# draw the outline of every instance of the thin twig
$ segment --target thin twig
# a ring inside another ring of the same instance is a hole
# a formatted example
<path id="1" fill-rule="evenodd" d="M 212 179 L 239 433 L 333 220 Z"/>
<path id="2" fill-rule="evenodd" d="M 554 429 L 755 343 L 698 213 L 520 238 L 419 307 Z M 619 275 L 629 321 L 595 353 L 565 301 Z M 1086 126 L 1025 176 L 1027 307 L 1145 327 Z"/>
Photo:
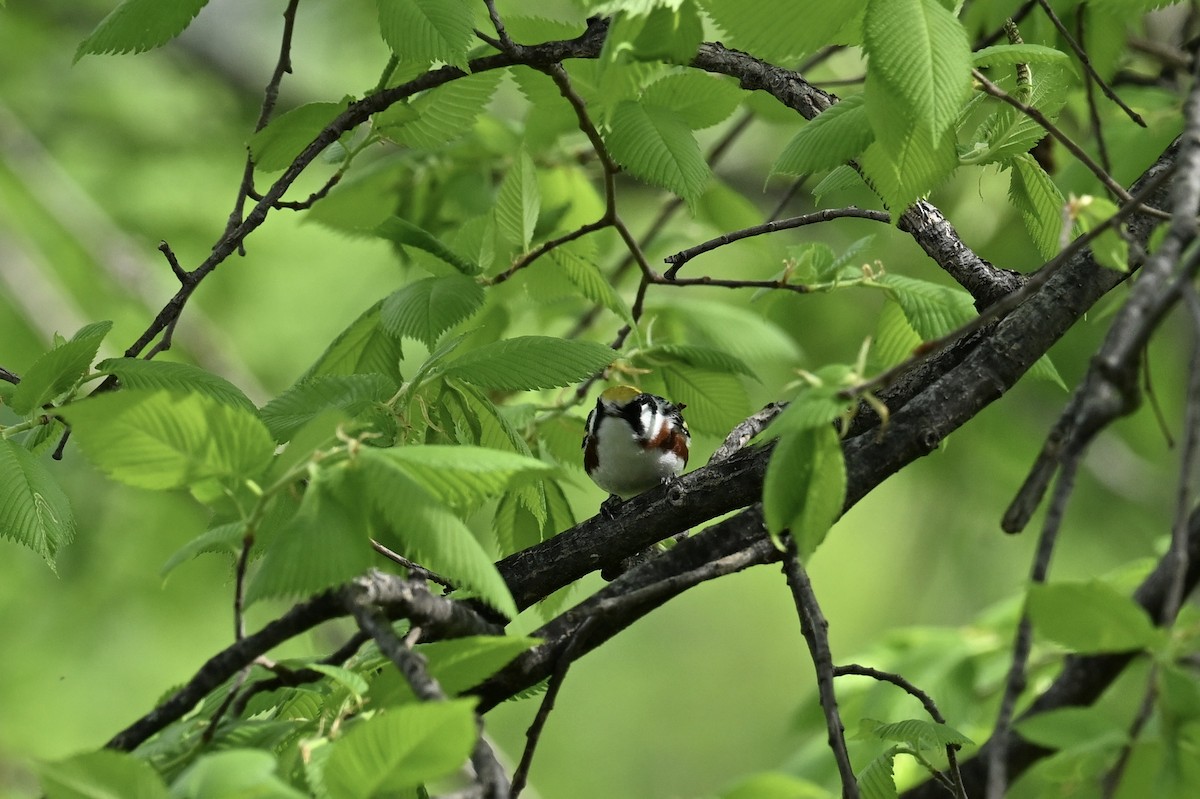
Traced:
<path id="1" fill-rule="evenodd" d="M 900 688 L 918 700 L 935 723 L 946 724 L 945 719 L 930 696 L 905 678 L 898 674 L 855 664 L 834 667 L 834 677 L 854 675 L 869 677 L 876 680 L 890 683 Z M 957 759 L 958 745 L 950 744 L 945 747 L 948 765 L 947 769 L 951 775 L 951 787 L 957 799 L 967 799 Z"/>
<path id="2" fill-rule="evenodd" d="M 1099 86 L 1106 96 L 1117 105 L 1137 124 L 1143 128 L 1148 127 L 1144 119 L 1119 98 L 1112 89 L 1095 70 L 1086 51 L 1072 35 L 1055 12 L 1047 0 L 1037 0 L 1039 4 L 1054 26 L 1079 58 L 1089 79 L 1088 83 L 1089 89 L 1092 81 Z M 1079 11 L 1081 21 L 1085 8 L 1081 7 Z M 1082 22 L 1080 22 L 1080 40 L 1082 40 Z"/>
<path id="3" fill-rule="evenodd" d="M 755 437 L 768 427 L 773 420 L 783 411 L 786 406 L 782 404 L 772 402 L 734 427 L 710 458 L 707 465 L 711 465 L 723 461 L 742 449 Z"/>
<path id="4" fill-rule="evenodd" d="M 534 719 L 526 732 L 527 741 L 520 762 L 513 775 L 510 791 L 511 798 L 516 799 L 526 785 L 533 757 L 550 713 L 553 709 L 571 663 L 575 660 L 588 630 L 596 617 L 588 617 L 574 632 L 569 642 L 560 655 L 547 685 L 547 689 Z"/>
<path id="5" fill-rule="evenodd" d="M 1027 611 L 1020 618 L 1012 650 L 1013 656 L 1002 696 L 996 725 L 990 742 L 993 748 L 989 751 L 986 799 L 1003 799 L 1007 789 L 1008 779 L 1007 768 L 1008 746 L 1015 706 L 1026 685 L 1026 669 L 1032 646 L 1033 630 Z M 1038 542 L 1030 574 L 1030 583 L 1036 585 L 1045 582 L 1067 502 L 1073 490 L 1076 471 L 1083 452 L 1076 452 L 1064 460 Z"/>
<path id="6" fill-rule="evenodd" d="M 826 721 L 829 745 L 834 755 L 842 782 L 842 799 L 857 799 L 859 792 L 855 774 L 848 753 L 834 687 L 834 667 L 827 637 L 828 624 L 821 610 L 806 571 L 800 561 L 794 539 L 788 535 L 782 567 L 800 619 L 802 633 L 807 643 L 815 669 L 819 699 Z"/>
<path id="7" fill-rule="evenodd" d="M 379 554 L 408 570 L 412 576 L 433 582 L 453 591 L 456 587 L 451 581 L 397 553 L 372 537 L 370 542 L 373 549 Z"/>
<path id="8" fill-rule="evenodd" d="M 994 44 L 1006 37 L 1006 28 L 1009 23 L 1020 23 L 1032 10 L 1037 4 L 1039 0 L 1026 0 L 1026 2 L 1014 13 L 1009 17 L 1005 24 L 988 36 L 983 39 L 978 41 L 972 46 L 972 50 L 979 50 Z"/>
<path id="9" fill-rule="evenodd" d="M 788 188 L 780 198 L 773 210 L 768 215 L 766 221 L 770 222 L 777 220 L 787 206 L 804 185 L 808 179 L 809 175 L 805 175 L 798 178 L 791 183 Z"/>
<path id="10" fill-rule="evenodd" d="M 700 255 L 740 240 L 766 234 L 824 222 L 840 218 L 856 218 L 888 223 L 892 219 L 887 212 L 849 206 L 841 209 L 826 209 L 778 221 L 769 221 L 758 225 L 724 234 L 666 257 L 664 261 L 671 265 L 663 275 L 669 280 L 674 280 L 679 269 L 687 262 Z"/>
<path id="11" fill-rule="evenodd" d="M 1105 139 L 1095 91 L 1095 82 L 1092 78 L 1092 72 L 1089 71 L 1085 76 L 1085 90 L 1090 122 L 1101 164 L 1105 171 L 1111 173 L 1112 167 Z M 1084 28 L 1087 6 L 1081 6 L 1078 10 L 1076 18 L 1077 33 L 1080 41 L 1084 40 Z"/>
<path id="12" fill-rule="evenodd" d="M 182 284 L 188 282 L 191 278 L 188 272 L 182 268 L 175 254 L 169 244 L 164 240 L 159 243 L 158 248 L 163 254 L 167 261 L 173 273 Z"/>
<path id="13" fill-rule="evenodd" d="M 1118 198 L 1123 202 L 1129 202 L 1132 198 L 1127 191 L 1076 143 L 1038 109 L 1017 99 L 992 82 L 977 69 L 972 69 L 972 75 L 980 85 L 984 92 L 1012 106 L 1035 121 L 1056 139 L 1082 163 Z M 1157 209 L 1145 208 L 1144 212 L 1165 218 L 1170 216 Z"/>

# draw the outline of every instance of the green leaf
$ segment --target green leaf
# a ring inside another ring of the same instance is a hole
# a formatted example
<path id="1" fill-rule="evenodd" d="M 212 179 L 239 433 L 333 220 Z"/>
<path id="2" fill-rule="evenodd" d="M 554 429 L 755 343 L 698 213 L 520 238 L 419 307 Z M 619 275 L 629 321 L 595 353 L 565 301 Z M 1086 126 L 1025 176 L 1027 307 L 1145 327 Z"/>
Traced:
<path id="1" fill-rule="evenodd" d="M 614 15 L 600 60 L 605 66 L 622 60 L 647 61 L 664 61 L 669 63 L 686 64 L 694 57 L 703 38 L 703 25 L 697 8 L 693 0 L 673 0 L 669 3 L 647 3 L 636 5 L 621 3 L 606 4 L 592 10 L 592 16 Z"/>
<path id="2" fill-rule="evenodd" d="M 586 378 L 612 363 L 616 356 L 615 351 L 605 345 L 594 342 L 538 336 L 522 336 L 495 342 L 465 353 L 449 363 L 444 370 L 446 375 L 483 388 L 514 391 L 566 387 Z"/>
<path id="3" fill-rule="evenodd" d="M 770 174 L 801 176 L 837 167 L 860 155 L 875 138 L 864 104 L 864 94 L 848 96 L 824 111 L 809 122 L 796 134 L 772 167 Z"/>
<path id="4" fill-rule="evenodd" d="M 418 226 L 398 216 L 393 216 L 388 219 L 375 230 L 376 235 L 403 246 L 412 246 L 429 253 L 452 266 L 464 275 L 476 275 L 482 271 L 479 265 L 464 258 L 431 234 Z"/>
<path id="5" fill-rule="evenodd" d="M 1089 232 L 1103 224 L 1118 212 L 1116 205 L 1108 199 L 1088 195 L 1080 197 L 1072 197 L 1069 203 L 1069 211 L 1076 220 L 1081 233 Z M 1097 263 L 1108 268 L 1121 272 L 1128 272 L 1128 243 L 1113 226 L 1109 226 L 1092 241 L 1090 248 Z"/>
<path id="6" fill-rule="evenodd" d="M 472 750 L 477 736 L 473 700 L 451 700 L 443 702 L 423 702 L 394 707 L 358 723 L 333 744 L 324 773 L 325 786 L 329 794 L 340 799 L 366 799 L 384 793 L 390 795 L 451 773 L 464 763 Z"/>
<path id="7" fill-rule="evenodd" d="M 1082 708 L 1068 707 L 1048 710 L 1017 720 L 1013 726 L 1021 737 L 1034 744 L 1055 749 L 1066 749 L 1083 745 L 1093 745 L 1102 742 L 1119 745 L 1127 739 L 1125 725 L 1113 718 L 1111 708 L 1086 707 Z"/>
<path id="8" fill-rule="evenodd" d="M 1012 168 L 1009 191 L 1009 199 L 1020 212 L 1027 231 L 1043 259 L 1049 260 L 1061 250 L 1064 225 L 1063 211 L 1065 203 L 1063 196 L 1051 178 L 1029 153 L 1021 153 L 1011 160 Z"/>
<path id="9" fill-rule="evenodd" d="M 610 117 L 610 128 L 605 140 L 614 159 L 636 177 L 674 192 L 690 204 L 695 204 L 711 175 L 708 165 L 689 127 L 680 115 L 668 108 L 625 100 L 617 104 Z"/>
<path id="10" fill-rule="evenodd" d="M 790 530 L 801 559 L 809 557 L 841 514 L 846 490 L 846 474 L 840 440 L 831 426 L 821 426 L 786 433 L 780 437 L 771 456 L 764 482 L 763 507 L 768 529 L 774 537 Z"/>
<path id="11" fill-rule="evenodd" d="M 334 340 L 301 379 L 322 375 L 340 375 L 378 373 L 400 383 L 399 361 L 402 356 L 400 339 L 391 335 L 380 323 L 380 310 L 385 300 L 380 300 L 365 311 L 341 333 Z"/>
<path id="12" fill-rule="evenodd" d="M 102 471 L 125 484 L 152 489 L 167 489 L 196 484 L 209 479 L 242 479 L 256 476 L 268 465 L 275 447 L 268 430 L 256 415 L 241 407 L 228 405 L 203 394 L 144 389 L 133 389 L 99 395 L 59 409 L 69 423 L 83 453 Z"/>
<path id="13" fill-rule="evenodd" d="M 693 431 L 723 436 L 735 425 L 744 419 L 749 413 L 749 401 L 742 380 L 733 374 L 689 367 L 663 366 L 660 370 L 665 389 L 664 395 L 677 404 L 686 404 L 685 417 Z"/>
<path id="14" fill-rule="evenodd" d="M 843 165 L 833 169 L 813 188 L 812 193 L 817 199 L 823 199 L 825 195 L 835 192 L 861 188 L 864 184 L 864 179 L 856 170 L 847 165 Z"/>
<path id="15" fill-rule="evenodd" d="M 261 417 L 276 442 L 281 443 L 290 440 L 295 433 L 311 421 L 331 409 L 339 409 L 352 416 L 375 404 L 385 402 L 396 390 L 395 384 L 380 374 L 372 373 L 353 375 L 322 375 L 302 379 L 264 406 L 261 411 Z"/>
<path id="16" fill-rule="evenodd" d="M 739 374 L 756 379 L 755 373 L 742 359 L 715 348 L 700 346 L 673 344 L 659 344 L 640 350 L 637 358 L 639 362 L 644 361 L 650 365 L 658 365 L 666 363 L 681 363 L 695 368 L 731 374 Z"/>
<path id="17" fill-rule="evenodd" d="M 374 119 L 379 132 L 395 143 L 425 150 L 436 151 L 470 131 L 490 101 L 504 73 L 502 70 L 490 70 L 459 78 L 422 94 L 406 105 L 396 104 L 389 110 L 376 115 Z"/>
<path id="18" fill-rule="evenodd" d="M 675 112 L 690 129 L 697 130 L 707 128 L 720 123 L 729 117 L 737 108 L 744 96 L 742 91 L 734 81 L 726 78 L 712 76 L 706 73 L 690 70 L 668 74 L 648 85 L 643 92 L 642 99 L 646 104 L 667 108 Z"/>
<path id="19" fill-rule="evenodd" d="M 892 222 L 896 223 L 902 211 L 913 202 L 934 189 L 955 170 L 959 163 L 954 131 L 950 129 L 933 138 L 926 128 L 915 125 L 905 126 L 904 119 L 893 116 L 893 134 L 886 140 L 876 131 L 876 140 L 863 152 L 858 161 L 865 174 L 868 183 L 882 199 L 886 208 L 892 212 Z M 889 94 L 885 99 L 873 101 L 875 105 L 896 103 L 898 98 Z M 866 94 L 871 95 L 873 80 L 868 75 Z"/>
<path id="20" fill-rule="evenodd" d="M 862 799 L 897 799 L 898 795 L 893 773 L 895 757 L 897 753 L 897 747 L 892 747 L 874 758 L 857 776 L 857 781 Z"/>
<path id="21" fill-rule="evenodd" d="M 157 360 L 150 361 L 134 358 L 113 358 L 102 361 L 95 366 L 98 371 L 119 377 L 121 387 L 127 389 L 162 389 L 193 392 L 206 395 L 226 404 L 252 411 L 256 410 L 254 403 L 235 385 L 221 377 L 198 367 L 189 364 Z"/>
<path id="22" fill-rule="evenodd" d="M 1101 581 L 1070 583 L 1030 585 L 1026 610 L 1037 632 L 1079 654 L 1131 651 L 1156 648 L 1164 641 L 1165 633 L 1155 627 L 1146 611 L 1134 600 Z"/>
<path id="23" fill-rule="evenodd" d="M 28 415 L 73 387 L 86 372 L 94 359 L 103 339 L 112 327 L 112 322 L 107 321 L 90 324 L 82 328 L 68 341 L 59 344 L 36 359 L 25 373 L 20 383 L 16 386 L 9 404 L 13 411 L 20 415 Z"/>
<path id="24" fill-rule="evenodd" d="M 368 457 L 384 459 L 392 466 L 402 469 L 414 481 L 441 501 L 454 508 L 471 509 L 488 499 L 497 497 L 519 482 L 547 476 L 554 471 L 554 467 L 535 458 L 506 451 L 466 445 L 424 445 L 371 450 Z"/>
<path id="25" fill-rule="evenodd" d="M 174 799 L 304 799 L 306 795 L 287 784 L 276 772 L 279 766 L 274 755 L 267 751 L 246 748 L 214 752 L 202 755 L 185 770 L 174 783 L 170 795 Z M 251 745 L 250 740 L 243 745 Z"/>
<path id="26" fill-rule="evenodd" d="M 1034 378 L 1051 382 L 1060 388 L 1065 391 L 1069 390 L 1062 378 L 1055 365 L 1048 355 L 1042 355 L 1033 365 L 1029 370 L 1029 375 Z"/>
<path id="27" fill-rule="evenodd" d="M 74 538 L 75 523 L 68 499 L 51 475 L 32 453 L 8 439 L 0 439 L 0 536 L 32 549 L 45 559 L 53 570 L 57 552 Z"/>
<path id="28" fill-rule="evenodd" d="M 765 2 L 746 3 L 741 0 L 700 0 L 701 6 L 728 35 L 722 40 L 735 48 L 753 53 L 767 62 L 784 63 L 812 52 L 830 43 L 852 18 L 859 14 L 866 5 L 866 0 L 843 0 L 839 2 L 806 3 L 802 10 Z"/>
<path id="29" fill-rule="evenodd" d="M 889 298 L 884 304 L 877 319 L 870 352 L 870 368 L 874 371 L 882 371 L 903 362 L 913 356 L 914 352 L 922 343 L 922 339 L 908 321 L 899 303 Z"/>
<path id="30" fill-rule="evenodd" d="M 142 52 L 161 46 L 182 33 L 203 7 L 207 4 L 207 0 L 173 0 L 167 3 L 160 0 L 124 0 L 117 8 L 110 12 L 78 47 L 74 57 L 75 62 L 87 54 Z"/>
<path id="31" fill-rule="evenodd" d="M 910 325 L 924 341 L 942 337 L 977 316 L 971 296 L 960 289 L 894 274 L 887 274 L 878 281 L 888 288 L 890 296 L 898 303 Z"/>
<path id="32" fill-rule="evenodd" d="M 833 799 L 834 795 L 829 791 L 814 783 L 785 773 L 775 772 L 761 772 L 745 779 L 732 788 L 719 794 L 717 799 Z"/>
<path id="33" fill-rule="evenodd" d="M 341 584 L 364 572 L 371 566 L 373 559 L 367 535 L 367 525 L 362 510 L 367 500 L 357 482 L 347 477 L 347 468 L 342 466 L 316 472 L 305 493 L 299 510 L 289 523 L 272 536 L 246 591 L 246 603 L 252 603 L 261 599 L 307 595 Z"/>
<path id="34" fill-rule="evenodd" d="M 235 555 L 240 551 L 246 528 L 243 522 L 237 521 L 224 524 L 211 528 L 190 541 L 171 555 L 160 569 L 160 576 L 165 577 L 178 566 L 200 554 L 211 553 L 221 553 Z"/>
<path id="35" fill-rule="evenodd" d="M 516 615 L 517 609 L 506 585 L 496 569 L 490 556 L 463 522 L 442 504 L 395 459 L 375 450 L 364 450 L 359 460 L 372 504 L 379 510 L 382 522 L 400 542 L 399 551 L 407 557 L 441 575 L 458 585 L 476 593 L 491 606 L 510 618 Z"/>
<path id="36" fill-rule="evenodd" d="M 549 253 L 550 260 L 565 279 L 573 285 L 586 298 L 611 311 L 632 327 L 636 325 L 628 305 L 595 263 L 579 255 L 569 246 L 557 247 Z"/>
<path id="37" fill-rule="evenodd" d="M 336 118 L 345 111 L 348 103 L 344 101 L 339 103 L 329 102 L 319 102 L 309 103 L 290 110 L 273 119 L 266 127 L 256 132 L 249 141 L 249 146 L 256 168 L 268 172 L 282 170 L 290 166 L 297 156 Z"/>
<path id="38" fill-rule="evenodd" d="M 887 143 L 897 141 L 913 130 L 926 131 L 932 144 L 954 125 L 960 108 L 970 90 L 970 52 L 967 34 L 955 16 L 939 0 L 869 0 L 864 25 L 864 46 L 869 58 L 869 73 L 877 90 L 872 93 L 870 82 L 867 88 L 867 109 L 876 135 L 892 153 L 899 149 Z M 875 101 L 885 97 L 895 100 L 884 107 Z"/>
<path id="39" fill-rule="evenodd" d="M 158 773 L 147 761 L 128 753 L 104 749 L 84 753 L 59 761 L 37 764 L 42 789 L 48 799 L 166 799 L 170 794 Z"/>
<path id="40" fill-rule="evenodd" d="M 395 54 L 404 60 L 424 63 L 440 61 L 467 69 L 467 53 L 474 41 L 474 16 L 469 5 L 458 0 L 377 0 L 379 25 L 384 40 Z"/>
<path id="41" fill-rule="evenodd" d="M 946 724 L 932 722 L 921 719 L 909 719 L 892 723 L 886 723 L 871 719 L 862 719 L 861 728 L 864 734 L 879 740 L 906 744 L 911 748 L 919 751 L 944 748 L 949 745 L 971 745 L 974 741 Z"/>
<path id="42" fill-rule="evenodd" d="M 1063 65 L 1069 64 L 1069 56 L 1062 51 L 1042 45 L 1021 43 L 1023 44 L 1006 44 L 987 47 L 972 53 L 972 63 L 977 67 L 1010 66 L 1021 64 L 1053 63 Z"/>
<path id="43" fill-rule="evenodd" d="M 532 160 L 523 148 L 517 156 L 501 184 L 496 197 L 495 211 L 497 227 L 506 240 L 515 245 L 523 251 L 529 248 L 539 215 L 541 200 L 536 171 Z"/>
<path id="44" fill-rule="evenodd" d="M 771 429 L 780 432 L 796 432 L 829 426 L 854 405 L 858 401 L 838 396 L 840 391 L 846 387 L 839 382 L 828 382 L 820 385 L 805 385 L 789 403 L 787 407 L 772 424 Z"/>

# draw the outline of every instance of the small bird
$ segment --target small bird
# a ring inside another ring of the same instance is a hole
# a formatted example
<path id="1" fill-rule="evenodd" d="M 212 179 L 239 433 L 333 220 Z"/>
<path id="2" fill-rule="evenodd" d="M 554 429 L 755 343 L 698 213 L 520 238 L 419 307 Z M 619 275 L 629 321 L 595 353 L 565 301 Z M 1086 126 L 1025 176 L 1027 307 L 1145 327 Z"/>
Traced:
<path id="1" fill-rule="evenodd" d="M 685 468 L 689 455 L 690 433 L 681 413 L 685 405 L 676 405 L 661 397 L 627 385 L 616 385 L 602 392 L 587 419 L 583 443 L 585 471 L 598 486 L 616 497 L 627 499 L 676 478 Z M 603 506 L 612 509 L 613 496 Z"/>

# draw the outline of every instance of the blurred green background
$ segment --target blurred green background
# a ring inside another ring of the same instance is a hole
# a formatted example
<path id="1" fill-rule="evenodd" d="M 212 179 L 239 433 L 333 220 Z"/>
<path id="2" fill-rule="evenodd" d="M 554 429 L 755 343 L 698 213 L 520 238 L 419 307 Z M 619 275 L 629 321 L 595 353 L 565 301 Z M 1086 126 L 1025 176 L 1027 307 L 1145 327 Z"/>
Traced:
<path id="1" fill-rule="evenodd" d="M 174 290 L 174 279 L 155 247 L 166 239 L 187 268 L 200 262 L 223 230 L 241 175 L 244 151 L 277 50 L 283 2 L 212 1 L 181 40 L 139 56 L 72 58 L 77 43 L 114 4 L 112 0 L 9 0 L 0 20 L 0 364 L 20 374 L 58 331 L 68 336 L 87 321 L 114 319 L 105 357 L 132 342 Z M 161 579 L 159 565 L 207 524 L 190 498 L 135 491 L 106 482 L 69 447 L 64 461 L 50 465 L 70 495 L 80 524 L 77 540 L 60 555 L 57 576 L 32 552 L 0 539 L 0 798 L 38 795 L 32 764 L 100 746 L 232 639 L 230 572 L 224 562 L 204 557 Z M 700 587 L 661 609 L 573 667 L 542 741 L 527 795 L 548 797 L 701 796 L 759 770 L 785 767 L 814 741 L 798 728 L 797 713 L 812 696 L 811 668 L 786 586 L 776 568 L 761 568 Z M 846 662 L 901 627 L 968 625 L 980 611 L 1015 595 L 1022 586 L 1035 533 L 1005 537 L 997 522 L 1067 396 L 1050 383 L 1025 381 L 932 454 L 887 482 L 840 521 L 809 567 L 830 626 L 835 659 Z M 190 360 L 227 377 L 260 403 L 290 384 L 349 320 L 406 279 L 387 244 L 337 235 L 290 212 L 277 212 L 199 291 L 182 319 L 171 356 Z M 1147 408 L 1098 440 L 1073 500 L 1052 574 L 1062 578 L 1096 575 L 1155 552 L 1170 524 L 1176 458 Z M 302 2 L 281 108 L 362 91 L 373 84 L 388 52 L 375 31 L 373 2 Z M 702 296 L 759 308 L 793 337 L 807 368 L 853 360 L 879 309 L 879 297 L 867 292 L 775 298 L 759 303 L 709 290 Z M 974 170 L 934 196 L 969 244 L 999 265 L 1023 270 L 1039 263 L 1016 215 L 1005 210 L 1005 180 Z M 752 126 L 716 173 L 769 210 L 786 184 L 761 185 L 771 163 L 799 125 L 784 113 Z M 1153 134 L 1135 134 L 1129 122 L 1111 118 L 1119 175 L 1128 180 L 1154 158 L 1173 130 L 1157 97 L 1126 96 L 1151 117 Z M 869 232 L 880 233 L 870 257 L 894 272 L 940 280 L 910 240 L 857 221 L 821 234 L 837 247 Z M 1150 352 L 1158 398 L 1177 433 L 1186 338 L 1170 324 Z M 1079 378 L 1108 318 L 1100 308 L 1052 353 L 1068 386 Z M 489 731 L 506 758 L 516 763 L 537 700 L 505 704 L 489 716 Z M 621 196 L 636 229 L 644 228 L 664 198 L 629 188 Z M 696 262 L 696 275 L 759 252 L 750 246 L 725 248 Z M 279 654 L 327 651 L 345 630 L 323 629 Z M 715 234 L 687 224 L 650 255 L 657 257 Z M 579 480 L 571 496 L 580 519 L 593 513 L 601 496 Z M 779 373 L 750 388 L 754 401 L 771 400 L 789 375 Z M 1065 192 L 1085 177 L 1069 166 L 1057 178 Z M 253 608 L 252 627 L 282 610 L 276 605 Z M 496 101 L 499 113 L 518 96 L 507 86 Z M 674 289 L 650 297 L 661 304 L 685 296 Z M 838 62 L 817 75 L 837 77 Z"/>

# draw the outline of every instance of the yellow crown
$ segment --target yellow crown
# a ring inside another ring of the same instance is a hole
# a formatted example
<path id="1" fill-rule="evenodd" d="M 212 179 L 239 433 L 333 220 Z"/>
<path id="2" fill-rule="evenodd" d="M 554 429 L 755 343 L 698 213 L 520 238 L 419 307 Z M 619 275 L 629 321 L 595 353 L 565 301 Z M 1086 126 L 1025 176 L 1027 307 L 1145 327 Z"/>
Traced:
<path id="1" fill-rule="evenodd" d="M 633 386 L 621 384 L 610 387 L 603 391 L 600 396 L 604 400 L 612 404 L 622 405 L 630 402 L 633 398 L 642 393 L 641 390 Z"/>

